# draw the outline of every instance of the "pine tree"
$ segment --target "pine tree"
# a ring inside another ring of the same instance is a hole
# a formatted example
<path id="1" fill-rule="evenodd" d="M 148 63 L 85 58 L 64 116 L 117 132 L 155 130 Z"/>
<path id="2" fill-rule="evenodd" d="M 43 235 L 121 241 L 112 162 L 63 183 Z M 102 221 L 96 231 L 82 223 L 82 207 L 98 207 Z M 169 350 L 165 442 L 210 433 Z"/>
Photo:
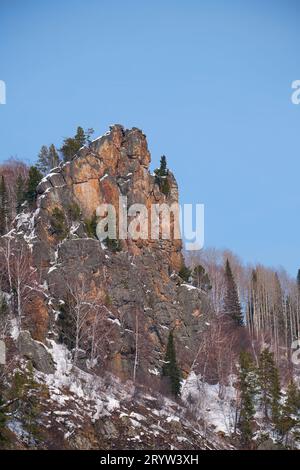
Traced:
<path id="1" fill-rule="evenodd" d="M 244 351 L 240 355 L 239 379 L 240 401 L 240 412 L 238 426 L 241 433 L 241 442 L 243 446 L 249 446 L 250 443 L 253 437 L 253 426 L 255 411 L 255 396 L 257 392 L 257 379 L 256 370 L 250 354 Z"/>
<path id="2" fill-rule="evenodd" d="M 36 166 L 40 172 L 44 175 L 50 172 L 53 168 L 57 167 L 60 161 L 59 156 L 55 147 L 52 143 L 49 148 L 47 146 L 43 145 L 38 155 L 38 160 Z"/>
<path id="3" fill-rule="evenodd" d="M 172 394 L 176 397 L 180 394 L 180 371 L 177 365 L 176 357 L 176 353 L 174 343 L 174 338 L 172 330 L 169 334 L 166 352 L 165 359 L 165 363 L 163 367 L 162 373 L 163 377 L 166 377 L 169 381 Z"/>
<path id="4" fill-rule="evenodd" d="M 191 278 L 192 276 L 192 284 L 196 287 L 203 289 L 205 291 L 209 291 L 212 287 L 209 277 L 207 273 L 202 265 L 197 265 L 192 271 Z"/>
<path id="5" fill-rule="evenodd" d="M 178 273 L 181 278 L 182 279 L 186 282 L 189 282 L 191 275 L 191 270 L 183 263 Z"/>
<path id="6" fill-rule="evenodd" d="M 243 318 L 239 298 L 237 289 L 228 258 L 225 265 L 225 271 L 226 291 L 224 301 L 224 314 L 228 316 L 233 322 L 237 326 L 243 326 Z"/>
<path id="7" fill-rule="evenodd" d="M 39 171 L 44 174 L 45 174 L 48 172 L 49 164 L 49 150 L 47 146 L 45 145 L 43 145 L 40 150 L 39 155 L 38 153 L 38 158 L 36 166 Z"/>
<path id="8" fill-rule="evenodd" d="M 271 419 L 275 426 L 275 429 L 278 425 L 280 420 L 280 414 L 281 410 L 280 405 L 280 401 L 281 395 L 279 373 L 274 361 L 273 354 L 268 349 L 264 349 L 259 356 L 259 365 L 258 374 L 259 378 L 260 400 L 264 415 L 265 420 L 269 421 Z"/>
<path id="9" fill-rule="evenodd" d="M 31 208 L 34 206 L 36 197 L 36 189 L 43 176 L 36 166 L 31 166 L 29 170 L 27 185 L 26 198 Z"/>
<path id="10" fill-rule="evenodd" d="M 0 235 L 4 235 L 8 230 L 9 222 L 9 206 L 8 195 L 5 180 L 3 175 L 2 174 L 0 181 Z"/>
<path id="11" fill-rule="evenodd" d="M 68 138 L 64 139 L 62 147 L 61 146 L 60 151 L 63 157 L 64 161 L 70 161 L 79 150 L 82 147 L 86 145 L 90 145 L 90 137 L 94 131 L 93 129 L 89 129 L 85 132 L 83 128 L 79 126 L 75 135 L 73 138 Z"/>
<path id="12" fill-rule="evenodd" d="M 19 214 L 22 210 L 22 205 L 24 202 L 26 198 L 26 184 L 24 178 L 20 175 L 18 175 L 16 182 L 16 213 Z"/>

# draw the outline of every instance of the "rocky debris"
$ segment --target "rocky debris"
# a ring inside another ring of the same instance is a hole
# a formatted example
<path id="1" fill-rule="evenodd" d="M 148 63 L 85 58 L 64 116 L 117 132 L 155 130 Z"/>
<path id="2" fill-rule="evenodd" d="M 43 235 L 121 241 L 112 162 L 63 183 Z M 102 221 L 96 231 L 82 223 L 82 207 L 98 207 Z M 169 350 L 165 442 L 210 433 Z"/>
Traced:
<path id="1" fill-rule="evenodd" d="M 29 332 L 25 330 L 21 331 L 18 337 L 17 343 L 20 354 L 26 358 L 32 361 L 33 366 L 38 370 L 46 374 L 53 374 L 55 370 L 53 360 L 51 354 L 47 350 L 43 343 L 33 340 Z"/>

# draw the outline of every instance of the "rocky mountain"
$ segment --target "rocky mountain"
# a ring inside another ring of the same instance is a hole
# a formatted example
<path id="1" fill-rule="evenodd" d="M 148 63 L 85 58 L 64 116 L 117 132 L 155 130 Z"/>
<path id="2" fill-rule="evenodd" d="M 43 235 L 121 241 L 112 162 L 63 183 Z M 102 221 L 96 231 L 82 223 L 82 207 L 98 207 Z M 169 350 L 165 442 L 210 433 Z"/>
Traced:
<path id="1" fill-rule="evenodd" d="M 17 317 L 12 319 L 11 339 L 7 340 L 8 357 L 12 365 L 10 375 L 17 369 L 25 374 L 28 359 L 33 366 L 35 379 L 38 385 L 33 395 L 45 394 L 40 415 L 40 424 L 47 436 L 44 440 L 46 448 L 56 446 L 67 448 L 151 447 L 162 448 L 220 448 L 225 445 L 221 438 L 214 440 L 212 429 L 210 439 L 182 406 L 152 390 L 160 390 L 162 369 L 170 330 L 174 332 L 177 358 L 183 377 L 187 377 L 198 347 L 199 333 L 205 328 L 209 303 L 206 292 L 182 281 L 178 274 L 183 264 L 181 239 L 119 239 L 114 243 L 99 240 L 96 235 L 96 211 L 101 203 L 113 204 L 119 210 L 120 196 L 127 198 L 127 206 L 143 204 L 150 210 L 151 205 L 178 202 L 178 186 L 170 170 L 167 175 L 168 191 L 162 189 L 155 175 L 149 172 L 150 156 L 145 135 L 137 128 L 127 130 L 116 124 L 106 134 L 82 148 L 72 160 L 55 168 L 42 180 L 37 189 L 36 209 L 32 212 L 27 209 L 17 216 L 13 230 L 1 238 L 1 248 L 8 266 L 7 293 L 13 276 L 18 276 Z M 22 425 L 15 419 L 9 427 L 15 435 L 15 445 L 23 447 L 27 432 L 18 430 Z M 59 423 L 59 438 L 54 436 L 55 423 Z"/>
<path id="2" fill-rule="evenodd" d="M 178 202 L 178 188 L 173 174 L 169 172 L 168 177 L 170 190 L 168 196 L 161 192 L 154 176 L 149 172 L 150 156 L 145 135 L 139 129 L 124 130 L 122 126 L 114 125 L 108 133 L 92 142 L 89 148 L 83 148 L 73 160 L 53 170 L 38 186 L 37 210 L 32 214 L 21 214 L 17 219 L 16 233 L 18 238 L 25 241 L 32 259 L 32 265 L 39 271 L 40 284 L 48 286 L 42 303 L 35 299 L 36 307 L 29 306 L 29 316 L 39 317 L 38 328 L 34 317 L 31 333 L 33 338 L 43 342 L 57 332 L 56 317 L 61 305 L 68 302 L 71 287 L 77 285 L 80 279 L 84 285 L 85 301 L 92 302 L 96 299 L 109 309 L 110 320 L 114 322 L 114 342 L 109 345 L 109 361 L 113 372 L 124 378 L 132 377 L 135 354 L 135 327 L 137 315 L 140 323 L 140 331 L 148 353 L 139 355 L 139 373 L 148 374 L 150 370 L 160 373 L 169 331 L 175 327 L 177 342 L 178 356 L 182 358 L 182 369 L 188 371 L 195 349 L 195 339 L 204 322 L 207 300 L 203 292 L 181 282 L 177 274 L 183 263 L 181 240 L 121 240 L 117 251 L 107 249 L 91 231 L 90 224 L 100 203 L 109 203 L 118 208 L 120 196 L 127 196 L 128 206 L 138 203 L 147 205 Z"/>

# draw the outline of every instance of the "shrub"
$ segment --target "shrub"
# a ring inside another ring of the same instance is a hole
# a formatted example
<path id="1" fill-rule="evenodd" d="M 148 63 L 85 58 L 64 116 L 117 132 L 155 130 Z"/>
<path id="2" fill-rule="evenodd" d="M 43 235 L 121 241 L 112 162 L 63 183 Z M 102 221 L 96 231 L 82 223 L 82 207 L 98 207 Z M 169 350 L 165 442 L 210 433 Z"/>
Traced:
<path id="1" fill-rule="evenodd" d="M 109 294 L 110 293 L 106 293 L 105 295 L 104 304 L 108 307 L 112 305 L 112 300 Z"/>
<path id="2" fill-rule="evenodd" d="M 191 274 L 191 270 L 184 265 L 186 264 L 183 264 L 179 272 L 179 276 L 186 282 L 190 282 L 189 281 Z"/>
<path id="3" fill-rule="evenodd" d="M 115 253 L 121 251 L 120 241 L 116 239 L 110 239 L 108 236 L 104 241 L 105 244 L 107 248 L 111 251 Z"/>
<path id="4" fill-rule="evenodd" d="M 97 219 L 96 213 L 94 213 L 94 215 L 90 218 L 92 219 L 86 219 L 85 222 L 85 226 L 87 234 L 90 238 L 92 238 L 96 237 Z"/>
<path id="5" fill-rule="evenodd" d="M 50 220 L 52 228 L 56 236 L 60 239 L 62 239 L 66 237 L 67 233 L 67 226 L 65 216 L 62 210 L 56 207 L 52 212 L 51 218 Z"/>
<path id="6" fill-rule="evenodd" d="M 68 208 L 68 212 L 72 220 L 77 221 L 75 220 L 79 220 L 81 212 L 80 208 L 77 203 L 73 202 L 75 203 L 69 204 Z"/>

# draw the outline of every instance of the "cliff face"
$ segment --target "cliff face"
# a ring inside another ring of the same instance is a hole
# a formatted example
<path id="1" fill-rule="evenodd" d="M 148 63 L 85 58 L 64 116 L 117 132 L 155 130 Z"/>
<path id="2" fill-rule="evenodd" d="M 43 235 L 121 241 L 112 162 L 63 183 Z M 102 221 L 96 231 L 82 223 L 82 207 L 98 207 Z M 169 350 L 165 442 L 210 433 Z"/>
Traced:
<path id="1" fill-rule="evenodd" d="M 119 251 L 108 249 L 95 237 L 91 226 L 98 206 L 102 203 L 111 203 L 118 209 L 120 196 L 126 196 L 128 206 L 138 202 L 146 205 L 178 202 L 178 189 L 174 176 L 169 171 L 168 180 L 170 190 L 167 196 L 161 192 L 154 176 L 149 173 L 150 156 L 145 135 L 138 129 L 125 130 L 121 125 L 114 125 L 108 133 L 92 142 L 88 148 L 82 148 L 73 160 L 53 170 L 38 186 L 37 209 L 33 215 L 23 214 L 18 217 L 16 231 L 19 240 L 25 240 L 32 260 L 46 289 L 46 300 L 35 296 L 26 314 L 34 320 L 28 322 L 33 337 L 44 342 L 49 338 L 57 339 L 65 325 L 59 323 L 59 313 L 69 301 L 71 288 L 82 289 L 85 301 L 100 304 L 107 314 L 105 321 L 110 323 L 109 340 L 103 339 L 103 354 L 111 370 L 123 378 L 131 378 L 134 373 L 150 376 L 160 375 L 168 336 L 171 329 L 175 331 L 177 353 L 182 370 L 188 371 L 195 352 L 198 334 L 204 324 L 207 299 L 199 289 L 181 283 L 177 275 L 182 263 L 181 240 L 120 240 Z M 81 351 L 79 360 L 82 367 L 86 367 L 88 352 Z"/>

